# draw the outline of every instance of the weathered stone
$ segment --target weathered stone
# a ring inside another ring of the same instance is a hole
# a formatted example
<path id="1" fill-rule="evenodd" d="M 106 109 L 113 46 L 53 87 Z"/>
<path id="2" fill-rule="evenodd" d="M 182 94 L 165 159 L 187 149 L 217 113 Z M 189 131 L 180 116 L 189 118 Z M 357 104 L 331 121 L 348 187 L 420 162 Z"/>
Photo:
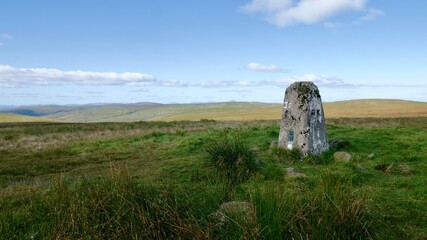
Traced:
<path id="1" fill-rule="evenodd" d="M 278 145 L 284 148 L 290 149 L 299 148 L 305 157 L 308 153 L 319 155 L 323 152 L 328 150 L 329 148 L 324 115 L 321 98 L 319 91 L 315 84 L 311 82 L 295 82 L 286 89 L 283 108 Z"/>
<path id="2" fill-rule="evenodd" d="M 230 218 L 234 220 L 241 220 L 248 223 L 253 224 L 257 223 L 256 222 L 256 209 L 251 203 L 242 201 L 231 201 L 225 203 L 221 205 L 214 215 L 219 221 L 220 226 L 221 225 L 223 224 Z"/>
<path id="3" fill-rule="evenodd" d="M 287 174 L 287 176 L 292 178 L 301 177 L 307 177 L 307 175 L 306 174 L 297 172 L 294 168 L 290 167 L 288 168 L 286 168 Z"/>
<path id="4" fill-rule="evenodd" d="M 352 158 L 350 154 L 348 152 L 342 151 L 337 151 L 339 152 L 335 152 L 333 156 L 336 162 L 350 162 Z"/>

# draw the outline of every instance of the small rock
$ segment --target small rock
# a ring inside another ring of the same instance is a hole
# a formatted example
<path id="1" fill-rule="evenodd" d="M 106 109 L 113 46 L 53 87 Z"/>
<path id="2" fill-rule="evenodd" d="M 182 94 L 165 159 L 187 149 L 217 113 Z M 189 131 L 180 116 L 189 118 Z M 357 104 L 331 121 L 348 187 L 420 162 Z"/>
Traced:
<path id="1" fill-rule="evenodd" d="M 290 167 L 288 168 L 286 168 L 287 174 L 287 176 L 292 178 L 301 177 L 307 177 L 307 175 L 303 173 L 296 172 L 294 168 Z"/>
<path id="2" fill-rule="evenodd" d="M 352 158 L 350 154 L 348 152 L 342 151 L 337 151 L 339 152 L 335 152 L 333 156 L 336 162 L 350 162 Z"/>
<path id="3" fill-rule="evenodd" d="M 230 218 L 234 220 L 239 219 L 249 223 L 254 224 L 256 223 L 256 209 L 251 203 L 243 201 L 231 201 L 225 203 L 221 205 L 217 211 L 213 214 L 220 221 L 219 224 L 221 225 L 223 224 Z"/>
<path id="4" fill-rule="evenodd" d="M 375 157 L 375 155 L 376 154 L 372 153 L 368 155 L 368 158 L 371 159 Z"/>

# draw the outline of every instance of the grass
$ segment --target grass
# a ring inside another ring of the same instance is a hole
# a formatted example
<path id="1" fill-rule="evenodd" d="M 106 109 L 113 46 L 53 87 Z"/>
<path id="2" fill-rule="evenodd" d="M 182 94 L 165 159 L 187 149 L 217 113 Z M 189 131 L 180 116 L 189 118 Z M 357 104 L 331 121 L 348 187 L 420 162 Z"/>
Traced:
<path id="1" fill-rule="evenodd" d="M 257 171 L 257 165 L 255 155 L 249 145 L 245 144 L 241 137 L 235 133 L 231 133 L 228 131 L 220 132 L 220 135 L 210 140 L 205 148 L 205 150 L 208 155 L 208 161 L 211 167 L 215 168 L 222 177 L 230 181 L 231 185 L 237 184 L 247 179 Z"/>
<path id="2" fill-rule="evenodd" d="M 177 239 L 349 239 L 427 239 L 427 193 L 425 189 L 427 182 L 427 118 L 395 118 L 390 119 L 344 119 L 328 120 L 328 139 L 341 139 L 346 143 L 340 150 L 351 152 L 354 161 L 347 163 L 335 163 L 332 156 L 335 148 L 319 157 L 312 156 L 300 162 L 298 152 L 288 152 L 274 147 L 278 137 L 279 126 L 277 121 L 231 122 L 201 121 L 197 122 L 152 122 L 76 124 L 42 123 L 0 124 L 0 239 Z M 209 156 L 219 157 L 228 153 L 233 149 L 241 149 L 230 155 L 231 163 L 243 156 L 256 161 L 256 168 L 251 169 L 250 174 L 232 184 L 209 163 Z M 224 223 L 214 216 L 222 204 L 231 201 L 247 202 L 256 208 L 255 221 L 249 221 L 244 215 L 229 215 Z M 292 178 L 285 174 L 288 166 L 308 176 Z"/>

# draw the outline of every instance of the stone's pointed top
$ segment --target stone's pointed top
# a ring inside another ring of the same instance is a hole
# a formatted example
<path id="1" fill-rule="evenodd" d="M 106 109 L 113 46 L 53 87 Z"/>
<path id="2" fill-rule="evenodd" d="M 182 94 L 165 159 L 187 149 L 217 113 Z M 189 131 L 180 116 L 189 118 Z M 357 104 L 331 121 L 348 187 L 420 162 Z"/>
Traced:
<path id="1" fill-rule="evenodd" d="M 295 82 L 290 85 L 286 90 L 286 95 L 291 95 L 288 93 L 292 92 L 297 95 L 299 100 L 300 98 L 303 103 L 307 103 L 312 100 L 311 99 L 315 98 L 319 98 L 321 102 L 321 97 L 318 88 L 313 82 L 307 81 L 298 81 L 300 82 Z"/>
<path id="2" fill-rule="evenodd" d="M 312 85 L 317 86 L 313 83 L 315 82 L 309 81 L 298 81 L 294 82 L 290 85 Z"/>
<path id="3" fill-rule="evenodd" d="M 290 88 L 305 87 L 310 87 L 317 88 L 317 87 L 313 82 L 309 81 L 298 81 L 293 83 L 288 87 Z"/>

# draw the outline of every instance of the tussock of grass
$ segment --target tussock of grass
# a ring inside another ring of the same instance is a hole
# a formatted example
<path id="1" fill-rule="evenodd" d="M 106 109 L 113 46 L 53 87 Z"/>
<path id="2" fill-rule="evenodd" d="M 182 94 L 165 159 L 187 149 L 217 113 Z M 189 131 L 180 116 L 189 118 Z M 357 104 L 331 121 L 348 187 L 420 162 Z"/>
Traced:
<path id="1" fill-rule="evenodd" d="M 272 153 L 274 157 L 278 162 L 287 163 L 294 163 L 303 159 L 303 155 L 300 150 L 295 148 L 291 150 L 274 146 L 271 150 Z"/>
<path id="2" fill-rule="evenodd" d="M 261 238 L 266 239 L 283 239 L 302 238 L 318 239 L 323 237 L 341 239 L 357 239 L 369 237 L 369 222 L 362 217 L 365 209 L 364 199 L 356 195 L 353 189 L 344 182 L 325 175 L 319 187 L 311 191 L 292 190 L 277 186 L 260 188 L 250 194 L 250 201 L 254 206 L 257 215 L 253 220 L 237 213 L 228 216 L 224 222 L 212 216 L 212 206 L 219 206 L 223 200 L 221 191 L 202 193 L 202 197 L 194 198 L 189 190 L 142 184 L 136 179 L 131 177 L 126 167 L 112 168 L 110 176 L 93 179 L 81 179 L 73 182 L 61 175 L 54 180 L 46 192 L 39 193 L 32 197 L 26 208 L 17 213 L 10 209 L 2 209 L 0 231 L 2 238 L 28 238 L 79 239 L 83 238 L 108 239 L 232 239 L 240 238 L 245 239 Z M 195 206 L 201 207 L 206 211 L 199 212 L 191 208 Z"/>
<path id="3" fill-rule="evenodd" d="M 211 139 L 210 140 L 205 148 L 208 155 L 208 159 L 209 165 L 217 170 L 219 174 L 227 178 L 231 184 L 236 184 L 247 180 L 257 169 L 255 154 L 251 149 L 249 145 L 244 142 L 241 136 L 226 131 L 221 133 L 219 137 Z"/>
<path id="4" fill-rule="evenodd" d="M 352 187 L 350 183 L 336 178 L 332 175 L 323 175 L 320 184 L 310 191 L 289 189 L 278 186 L 273 188 L 265 188 L 257 189 L 253 195 L 253 201 L 257 207 L 259 223 L 261 231 L 261 235 L 268 239 L 366 239 L 371 237 L 369 230 L 370 226 L 370 219 L 365 217 L 367 213 L 364 197 L 359 195 Z"/>

